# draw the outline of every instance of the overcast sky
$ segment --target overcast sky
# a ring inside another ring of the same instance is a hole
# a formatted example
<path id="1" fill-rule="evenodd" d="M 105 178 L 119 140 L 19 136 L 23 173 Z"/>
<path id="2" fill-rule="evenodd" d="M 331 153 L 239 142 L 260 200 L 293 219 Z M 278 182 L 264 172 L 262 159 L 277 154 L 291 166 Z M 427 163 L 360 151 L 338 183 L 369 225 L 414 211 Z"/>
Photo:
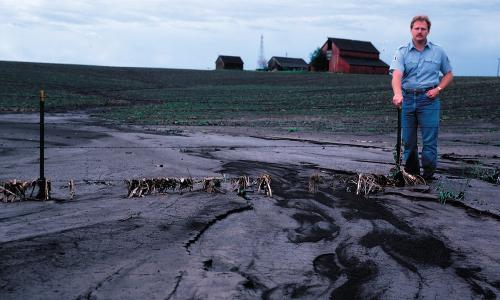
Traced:
<path id="1" fill-rule="evenodd" d="M 477 75 L 496 76 L 500 54 L 500 0 L 443 0 L 439 1 L 415 0 L 360 0 L 356 1 L 316 0 L 248 0 L 237 1 L 223 0 L 105 0 L 101 1 L 65 0 L 0 0 L 0 60 L 148 67 L 203 69 L 214 69 L 215 60 L 219 54 L 242 56 L 247 70 L 255 69 L 259 55 L 260 35 L 264 35 L 264 52 L 267 59 L 273 56 L 299 57 L 309 62 L 310 53 L 325 42 L 327 37 L 357 39 L 372 42 L 381 53 L 381 59 L 389 63 L 397 47 L 410 41 L 409 21 L 414 14 L 427 14 L 433 22 L 429 39 L 445 48 L 457 75 Z"/>

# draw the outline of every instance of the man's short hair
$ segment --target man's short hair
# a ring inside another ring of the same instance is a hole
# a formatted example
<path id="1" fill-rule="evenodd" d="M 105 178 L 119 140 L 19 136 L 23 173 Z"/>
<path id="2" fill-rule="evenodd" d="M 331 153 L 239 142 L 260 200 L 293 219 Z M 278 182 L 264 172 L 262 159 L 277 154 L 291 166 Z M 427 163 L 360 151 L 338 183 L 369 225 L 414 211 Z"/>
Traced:
<path id="1" fill-rule="evenodd" d="M 410 28 L 413 28 L 414 23 L 417 21 L 426 22 L 428 26 L 428 30 L 430 30 L 431 26 L 431 22 L 428 16 L 422 15 L 418 15 L 414 17 L 413 18 L 411 22 Z"/>

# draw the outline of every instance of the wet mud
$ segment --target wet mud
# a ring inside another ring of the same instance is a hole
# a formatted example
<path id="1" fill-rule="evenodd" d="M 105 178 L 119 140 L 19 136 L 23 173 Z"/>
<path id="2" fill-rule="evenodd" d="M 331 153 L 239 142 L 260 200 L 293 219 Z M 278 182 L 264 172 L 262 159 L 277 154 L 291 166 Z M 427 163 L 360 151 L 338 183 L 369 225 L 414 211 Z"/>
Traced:
<path id="1" fill-rule="evenodd" d="M 279 149 L 284 153 L 276 153 L 272 147 L 260 149 L 238 149 L 228 143 L 215 147 L 210 139 L 199 147 L 189 148 L 200 139 L 184 134 L 164 139 L 150 135 L 118 141 L 139 147 L 157 141 L 177 148 L 134 157 L 140 166 L 162 164 L 162 170 L 183 171 L 187 169 L 196 174 L 224 174 L 229 178 L 246 175 L 256 179 L 263 174 L 271 175 L 272 198 L 251 187 L 242 198 L 225 183 L 226 193 L 208 194 L 199 190 L 129 199 L 124 197 L 125 189 L 120 184 L 108 185 L 83 184 L 79 187 L 77 200 L 60 202 L 0 204 L 0 299 L 333 299 L 494 299 L 500 297 L 500 223 L 496 218 L 459 207 L 441 204 L 423 192 L 401 193 L 382 193 L 370 198 L 358 197 L 330 179 L 355 174 L 354 170 L 332 168 L 326 160 L 340 158 L 321 153 L 326 161 L 308 161 L 309 153 L 297 155 L 294 149 Z M 308 193 L 309 176 L 318 173 L 329 179 L 319 183 L 317 193 Z M 116 177 L 129 176 L 127 168 L 113 169 L 108 172 Z M 55 142 L 86 143 L 88 139 L 62 138 Z M 95 133 L 99 143 L 107 143 L 110 136 Z M 368 155 L 357 160 L 369 164 L 377 160 Z M 382 148 L 357 147 L 379 155 Z M 96 159 L 104 161 L 103 154 L 95 150 Z M 293 161 L 285 155 L 295 156 Z"/>
<path id="2" fill-rule="evenodd" d="M 311 258 L 311 274 L 291 277 L 289 282 L 275 286 L 261 285 L 267 287 L 260 292 L 263 299 L 297 298 L 313 299 L 317 297 L 336 299 L 367 298 L 393 298 L 397 295 L 414 295 L 417 299 L 429 294 L 425 283 L 434 276 L 430 270 L 446 274 L 447 280 L 455 281 L 464 288 L 456 291 L 447 291 L 448 295 L 463 295 L 464 292 L 471 297 L 490 297 L 492 291 L 498 292 L 495 285 L 482 281 L 489 288 L 478 288 L 476 283 L 457 275 L 457 270 L 469 254 L 450 248 L 446 238 L 430 224 L 415 224 L 414 219 L 419 217 L 424 212 L 418 212 L 418 205 L 414 203 L 408 206 L 417 206 L 413 213 L 409 208 L 400 213 L 380 200 L 369 200 L 358 197 L 351 193 L 323 186 L 316 195 L 305 192 L 312 165 L 304 167 L 290 165 L 266 164 L 248 161 L 226 163 L 221 170 L 229 174 L 236 174 L 242 170 L 250 174 L 258 174 L 265 171 L 273 176 L 273 191 L 276 196 L 274 200 L 282 213 L 295 220 L 296 226 L 281 229 L 286 235 L 287 241 L 295 244 L 308 245 L 321 244 L 322 252 L 330 248 L 331 253 L 321 253 Z M 393 282 L 387 278 L 397 278 L 402 276 L 419 278 L 415 286 L 411 278 L 401 287 L 401 281 Z M 327 281 L 316 281 L 310 279 L 312 273 L 319 275 Z M 308 286 L 297 282 L 311 282 Z M 435 286 L 443 286 L 447 283 L 441 282 Z M 335 170 L 329 170 L 329 174 L 335 174 Z M 367 252 L 373 251 L 375 255 L 368 255 Z M 244 272 L 253 272 L 252 267 Z M 440 207 L 436 206 L 436 216 Z M 375 284 L 380 289 L 372 289 Z M 325 206 L 332 210 L 324 210 Z"/>

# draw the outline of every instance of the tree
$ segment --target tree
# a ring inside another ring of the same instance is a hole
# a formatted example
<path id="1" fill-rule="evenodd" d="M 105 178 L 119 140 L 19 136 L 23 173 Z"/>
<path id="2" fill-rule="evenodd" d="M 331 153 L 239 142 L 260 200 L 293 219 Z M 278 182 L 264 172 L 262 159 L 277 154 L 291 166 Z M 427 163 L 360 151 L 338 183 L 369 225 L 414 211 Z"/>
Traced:
<path id="1" fill-rule="evenodd" d="M 315 51 L 310 54 L 310 64 L 313 70 L 316 71 L 327 71 L 328 69 L 328 61 L 326 55 L 321 49 L 319 46 Z"/>

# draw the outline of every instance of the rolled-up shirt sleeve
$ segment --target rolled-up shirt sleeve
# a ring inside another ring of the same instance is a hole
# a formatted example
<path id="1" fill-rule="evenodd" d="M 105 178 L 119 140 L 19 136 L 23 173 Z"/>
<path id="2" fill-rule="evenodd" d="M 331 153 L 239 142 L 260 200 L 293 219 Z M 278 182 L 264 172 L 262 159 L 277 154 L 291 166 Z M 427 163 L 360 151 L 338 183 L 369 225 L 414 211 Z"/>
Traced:
<path id="1" fill-rule="evenodd" d="M 441 58 L 441 66 L 440 71 L 441 71 L 443 75 L 445 75 L 450 72 L 452 71 L 452 67 L 448 57 L 443 51 Z"/>
<path id="2" fill-rule="evenodd" d="M 395 53 L 389 69 L 391 74 L 394 70 L 398 70 L 399 71 L 404 72 L 404 65 L 403 54 L 401 50 L 399 48 Z"/>

